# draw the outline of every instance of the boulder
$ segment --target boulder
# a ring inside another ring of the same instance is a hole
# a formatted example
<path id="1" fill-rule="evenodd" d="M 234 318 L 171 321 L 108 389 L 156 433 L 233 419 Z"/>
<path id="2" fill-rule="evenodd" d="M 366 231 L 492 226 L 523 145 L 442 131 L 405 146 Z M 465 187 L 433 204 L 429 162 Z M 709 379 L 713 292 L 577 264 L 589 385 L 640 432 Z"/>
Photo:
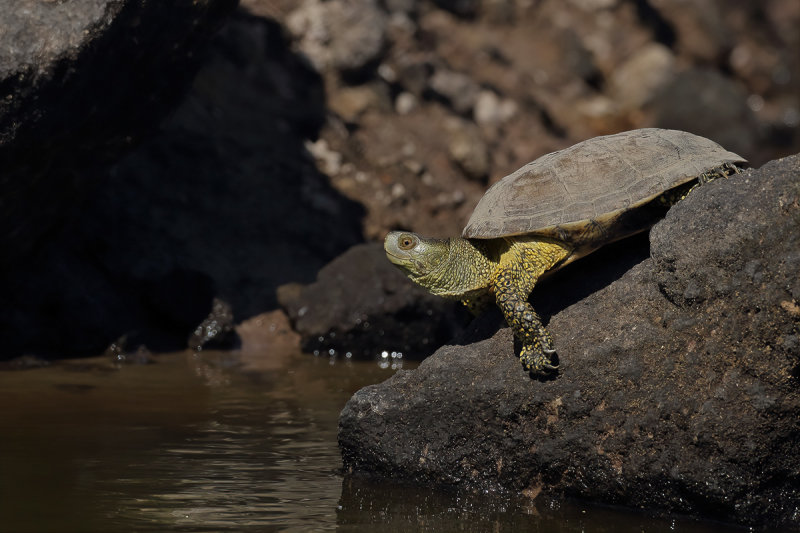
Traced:
<path id="1" fill-rule="evenodd" d="M 412 282 L 387 260 L 381 244 L 362 244 L 355 246 L 320 270 L 316 281 L 308 285 L 290 284 L 278 288 L 278 300 L 290 319 L 294 329 L 301 335 L 303 350 L 311 352 L 370 358 L 384 354 L 393 357 L 420 358 L 428 355 L 452 337 L 466 321 L 467 314 L 460 304 L 434 296 Z"/>
<path id="2" fill-rule="evenodd" d="M 0 139 L 0 244 L 3 250 L 0 268 L 31 252 L 38 240 L 66 217 L 94 183 L 90 169 L 119 157 L 147 133 L 178 103 L 197 69 L 202 47 L 236 4 L 236 0 L 181 0 L 175 3 L 108 0 L 78 0 L 67 2 L 43 2 L 34 0 L 0 3 Z"/>
<path id="3" fill-rule="evenodd" d="M 75 213 L 26 260 L 16 259 L 0 277 L 4 291 L 0 291 L 0 359 L 29 354 L 52 356 L 83 356 L 101 352 L 113 341 L 126 334 L 131 348 L 144 344 L 154 352 L 185 348 L 190 335 L 201 324 L 194 346 L 229 321 L 228 312 L 216 313 L 212 305 L 215 297 L 229 304 L 237 323 L 277 307 L 275 288 L 289 282 L 310 282 L 322 266 L 362 239 L 362 207 L 334 190 L 309 157 L 305 141 L 315 137 L 325 113 L 321 78 L 291 49 L 282 29 L 277 23 L 236 12 L 211 40 L 187 97 L 156 131 L 114 164 L 95 171 L 98 181 L 82 194 L 82 202 L 70 205 Z M 61 181 L 48 194 L 57 197 Z"/>
<path id="4" fill-rule="evenodd" d="M 650 231 L 650 256 L 606 286 L 552 315 L 549 324 L 561 362 L 557 375 L 535 380 L 522 370 L 513 347 L 512 333 L 495 310 L 477 319 L 463 335 L 436 352 L 413 371 L 401 371 L 385 382 L 358 390 L 340 414 L 339 440 L 346 472 L 375 474 L 427 484 L 464 486 L 480 490 L 506 490 L 534 497 L 543 494 L 694 515 L 753 525 L 800 524 L 800 195 L 800 154 L 697 188 Z M 541 286 L 533 303 L 560 296 Z"/>

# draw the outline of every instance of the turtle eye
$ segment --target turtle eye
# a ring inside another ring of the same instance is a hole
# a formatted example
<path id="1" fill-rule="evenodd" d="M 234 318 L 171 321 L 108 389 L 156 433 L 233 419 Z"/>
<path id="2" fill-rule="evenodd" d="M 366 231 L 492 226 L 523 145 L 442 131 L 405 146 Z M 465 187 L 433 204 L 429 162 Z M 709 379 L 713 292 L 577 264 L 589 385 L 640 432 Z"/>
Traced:
<path id="1" fill-rule="evenodd" d="M 402 250 L 409 250 L 415 247 L 417 243 L 416 237 L 410 234 L 403 234 L 398 237 L 398 247 Z"/>

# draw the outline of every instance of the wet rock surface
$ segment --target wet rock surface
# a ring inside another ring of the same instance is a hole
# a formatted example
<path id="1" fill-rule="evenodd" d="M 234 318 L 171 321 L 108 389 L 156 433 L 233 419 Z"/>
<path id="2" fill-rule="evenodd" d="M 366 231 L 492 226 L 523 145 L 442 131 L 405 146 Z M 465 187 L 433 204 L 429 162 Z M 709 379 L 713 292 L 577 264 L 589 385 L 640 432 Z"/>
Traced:
<path id="1" fill-rule="evenodd" d="M 595 501 L 699 515 L 748 524 L 799 524 L 800 492 L 800 386 L 800 232 L 800 156 L 792 156 L 699 188 L 672 209 L 650 232 L 650 256 L 613 282 L 551 316 L 548 326 L 556 341 L 561 367 L 554 379 L 534 380 L 523 372 L 513 350 L 512 334 L 495 311 L 476 319 L 465 333 L 424 361 L 417 370 L 400 372 L 384 383 L 367 387 L 355 394 L 341 413 L 339 439 L 347 472 L 373 474 L 425 483 L 521 492 L 533 498 L 543 493 L 571 496 Z M 540 286 L 533 303 L 559 297 Z"/>
<path id="2" fill-rule="evenodd" d="M 436 297 L 411 282 L 393 265 L 387 261 L 382 246 L 378 244 L 365 244 L 354 247 L 324 267 L 319 273 L 316 282 L 308 285 L 286 285 L 279 288 L 278 299 L 290 319 L 294 329 L 301 334 L 303 350 L 319 354 L 375 358 L 384 352 L 393 357 L 420 358 L 428 355 L 451 338 L 468 320 L 468 314 L 459 303 Z"/>
<path id="3" fill-rule="evenodd" d="M 230 305 L 221 300 L 214 298 L 209 315 L 197 326 L 188 339 L 188 347 L 196 351 L 200 351 L 207 347 L 225 347 L 229 348 L 234 345 L 236 338 L 234 334 L 235 327 L 232 309 Z"/>

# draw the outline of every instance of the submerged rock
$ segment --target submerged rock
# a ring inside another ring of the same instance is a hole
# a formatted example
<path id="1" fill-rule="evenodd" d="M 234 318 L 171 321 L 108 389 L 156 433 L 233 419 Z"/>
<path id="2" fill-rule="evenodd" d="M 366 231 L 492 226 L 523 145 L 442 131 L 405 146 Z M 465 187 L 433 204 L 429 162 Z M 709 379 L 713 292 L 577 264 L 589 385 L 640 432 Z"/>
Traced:
<path id="1" fill-rule="evenodd" d="M 535 499 L 539 494 L 562 495 L 600 502 L 691 514 L 750 524 L 800 524 L 800 242 L 800 156 L 793 156 L 696 189 L 651 230 L 651 255 L 614 282 L 554 315 L 549 323 L 560 357 L 560 371 L 553 379 L 533 380 L 523 372 L 513 349 L 512 334 L 495 311 L 478 318 L 461 338 L 435 352 L 415 371 L 401 371 L 386 382 L 359 390 L 347 404 L 340 417 L 339 440 L 346 472 L 378 474 L 424 483 L 521 492 Z"/>
<path id="2" fill-rule="evenodd" d="M 466 317 L 466 311 L 459 308 L 460 304 L 437 297 L 416 286 L 386 259 L 385 253 L 379 244 L 364 244 L 355 246 L 320 270 L 316 282 L 308 285 L 291 284 L 280 287 L 278 291 L 279 302 L 290 318 L 294 328 L 302 337 L 303 350 L 370 358 L 385 352 L 415 358 L 427 356 L 453 336 Z"/>

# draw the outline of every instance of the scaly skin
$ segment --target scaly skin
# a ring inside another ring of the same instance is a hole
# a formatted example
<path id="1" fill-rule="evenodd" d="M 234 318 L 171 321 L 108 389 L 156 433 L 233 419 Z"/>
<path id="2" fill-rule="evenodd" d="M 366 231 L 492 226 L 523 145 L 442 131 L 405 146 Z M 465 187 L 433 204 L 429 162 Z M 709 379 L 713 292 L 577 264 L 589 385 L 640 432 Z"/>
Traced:
<path id="1" fill-rule="evenodd" d="M 493 276 L 492 283 L 497 304 L 503 313 L 508 324 L 512 327 L 515 336 L 521 343 L 520 358 L 524 368 L 534 373 L 557 369 L 557 365 L 552 364 L 550 357 L 555 351 L 552 339 L 528 300 L 530 293 L 541 275 L 569 256 L 572 249 L 556 241 L 531 240 L 513 241 L 508 251 L 500 257 L 499 267 Z"/>
<path id="2" fill-rule="evenodd" d="M 443 240 L 425 238 L 409 232 L 391 232 L 386 238 L 384 245 L 388 258 L 413 280 L 434 294 L 460 300 L 475 314 L 479 313 L 492 296 L 521 345 L 520 358 L 524 368 L 534 374 L 557 369 L 549 357 L 554 351 L 552 339 L 528 301 L 529 295 L 540 276 L 567 258 L 573 250 L 569 246 L 556 241 L 526 237 L 499 239 L 485 241 L 454 238 Z"/>

